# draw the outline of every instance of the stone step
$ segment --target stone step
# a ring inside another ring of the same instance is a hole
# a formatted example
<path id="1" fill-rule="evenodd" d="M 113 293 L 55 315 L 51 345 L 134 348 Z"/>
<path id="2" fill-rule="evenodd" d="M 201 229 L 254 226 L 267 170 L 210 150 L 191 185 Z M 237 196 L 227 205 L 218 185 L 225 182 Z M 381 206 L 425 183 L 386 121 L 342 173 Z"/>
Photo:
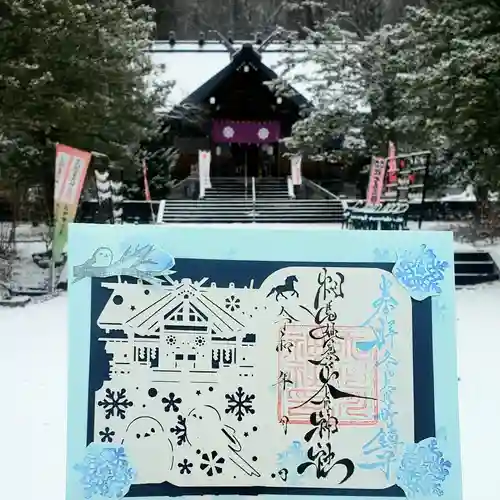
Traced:
<path id="1" fill-rule="evenodd" d="M 313 212 L 317 213 L 330 212 L 343 213 L 342 209 L 333 205 L 323 206 L 282 205 L 270 204 L 271 205 L 259 204 L 254 205 L 247 203 L 240 203 L 238 204 L 227 204 L 223 205 L 209 204 L 201 206 L 199 205 L 183 205 L 179 204 L 173 205 L 166 205 L 164 210 L 179 211 L 198 211 L 203 212 L 240 210 L 245 209 L 250 209 L 254 208 L 260 211 L 268 211 L 285 213 L 293 211 Z"/>
<path id="2" fill-rule="evenodd" d="M 218 217 L 204 218 L 205 217 L 194 218 L 171 217 L 163 219 L 163 223 L 175 223 L 198 224 L 229 223 L 249 223 L 296 224 L 338 224 L 339 220 L 335 218 L 327 218 L 320 220 L 313 218 L 308 218 L 290 217 L 285 220 L 282 218 L 237 217 L 227 218 Z"/>
<path id="3" fill-rule="evenodd" d="M 202 214 L 198 213 L 188 214 L 182 214 L 166 212 L 163 217 L 163 221 L 178 220 L 203 220 L 207 221 L 215 219 L 219 220 L 223 219 L 229 221 L 244 219 L 254 219 L 260 222 L 264 222 L 268 220 L 273 220 L 280 221 L 284 223 L 290 223 L 292 219 L 295 220 L 306 220 L 310 222 L 319 223 L 326 221 L 334 221 L 338 222 L 339 219 L 333 214 L 324 214 L 320 217 L 315 214 L 289 214 L 285 215 L 273 214 L 263 214 L 256 212 L 255 214 L 251 212 L 234 214 Z"/>
<path id="4" fill-rule="evenodd" d="M 314 213 L 334 212 L 343 214 L 343 212 L 340 208 L 333 205 L 329 206 L 286 206 L 249 204 L 239 203 L 241 204 L 213 205 L 207 205 L 203 206 L 197 205 L 166 205 L 164 209 L 166 210 L 179 211 L 190 211 L 211 212 L 222 211 L 226 212 L 231 210 L 237 211 L 246 209 L 250 210 L 254 208 L 260 211 L 267 211 L 284 213 L 301 211 L 307 213 L 315 212 Z"/>
<path id="5" fill-rule="evenodd" d="M 277 197 L 278 202 L 282 203 L 285 202 L 297 204 L 316 204 L 320 203 L 325 204 L 334 204 L 342 207 L 341 203 L 334 200 L 316 199 L 291 199 L 285 200 L 281 197 Z M 207 198 L 201 199 L 172 199 L 166 200 L 166 203 L 195 202 L 199 202 L 201 203 L 206 202 Z M 242 197 L 235 197 L 233 194 L 233 197 L 225 196 L 220 202 L 225 202 L 228 200 L 238 201 L 242 201 Z M 261 200 L 257 199 L 256 202 L 263 201 L 267 202 L 268 198 L 264 199 L 266 200 Z M 218 200 L 214 201 L 218 203 Z"/>

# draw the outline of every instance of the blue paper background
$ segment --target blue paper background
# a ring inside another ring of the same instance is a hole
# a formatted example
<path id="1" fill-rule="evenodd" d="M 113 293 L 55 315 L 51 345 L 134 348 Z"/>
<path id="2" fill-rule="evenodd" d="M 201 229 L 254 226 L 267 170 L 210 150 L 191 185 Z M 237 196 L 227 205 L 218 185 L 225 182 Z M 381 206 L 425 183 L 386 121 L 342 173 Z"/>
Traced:
<path id="1" fill-rule="evenodd" d="M 69 235 L 69 269 L 86 261 L 98 247 L 109 247 L 117 256 L 130 241 L 150 243 L 172 254 L 178 263 L 173 269 L 188 268 L 195 279 L 209 274 L 204 271 L 208 262 L 197 270 L 195 262 L 204 259 L 215 261 L 245 261 L 241 266 L 255 265 L 256 261 L 272 269 L 276 264 L 301 263 L 334 263 L 338 265 L 362 264 L 389 270 L 400 255 L 407 251 L 418 251 L 422 244 L 433 250 L 440 260 L 446 261 L 450 264 L 440 285 L 441 293 L 423 301 L 413 301 L 414 319 L 414 336 L 421 335 L 420 344 L 433 333 L 428 343 L 428 350 L 432 349 L 432 360 L 414 358 L 416 369 L 428 380 L 416 379 L 423 385 L 433 384 L 434 391 L 416 393 L 416 413 L 417 421 L 416 428 L 417 440 L 432 436 L 431 430 L 446 438 L 445 456 L 452 464 L 450 475 L 446 480 L 442 500 L 458 500 L 462 499 L 459 438 L 454 300 L 453 247 L 452 234 L 443 232 L 375 231 L 344 231 L 326 228 L 290 228 L 251 226 L 113 226 L 72 224 Z M 88 441 L 88 404 L 90 368 L 91 328 L 90 302 L 92 294 L 92 281 L 86 278 L 70 286 L 68 437 L 68 457 L 67 500 L 83 500 L 83 491 L 74 465 L 82 461 Z M 345 500 L 358 500 L 362 498 L 388 499 L 403 496 L 400 488 L 385 491 L 385 496 L 347 495 L 345 490 L 322 490 L 325 496 L 337 496 Z M 300 494 L 296 491 L 282 489 L 283 494 L 260 495 L 271 498 L 293 495 L 297 499 L 315 497 L 319 492 Z M 147 498 L 135 495 L 133 486 L 129 495 L 137 499 Z M 422 406 L 430 396 L 434 404 Z M 236 263 L 228 262 L 226 266 L 234 268 Z M 151 491 L 142 494 L 155 494 Z"/>

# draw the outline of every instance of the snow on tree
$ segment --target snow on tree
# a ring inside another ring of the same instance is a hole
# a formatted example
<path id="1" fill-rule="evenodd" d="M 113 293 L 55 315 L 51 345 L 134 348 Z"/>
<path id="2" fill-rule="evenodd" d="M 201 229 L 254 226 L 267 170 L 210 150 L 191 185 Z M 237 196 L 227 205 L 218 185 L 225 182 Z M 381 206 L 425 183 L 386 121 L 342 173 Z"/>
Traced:
<path id="1" fill-rule="evenodd" d="M 408 117 L 416 131 L 427 138 L 430 146 L 444 150 L 455 180 L 474 184 L 478 196 L 484 200 L 489 190 L 498 190 L 500 183 L 500 102 L 498 95 L 500 72 L 500 8 L 499 3 L 486 0 L 448 0 L 441 2 L 432 2 L 430 8 L 409 8 L 405 21 L 393 29 L 391 34 L 396 48 L 398 72 L 398 86 L 405 102 Z"/>
<path id="2" fill-rule="evenodd" d="M 306 40 L 293 43 L 278 69 L 279 79 L 271 84 L 277 93 L 288 93 L 292 91 L 287 85 L 298 86 L 312 97 L 311 108 L 304 110 L 304 118 L 294 125 L 291 137 L 286 140 L 287 146 L 294 151 L 308 152 L 312 157 L 337 162 L 360 153 L 387 154 L 387 140 L 398 141 L 401 130 L 398 121 L 404 111 L 395 84 L 395 68 L 392 54 L 393 50 L 386 27 L 372 33 L 362 33 L 355 29 L 343 29 L 352 26 L 346 13 L 336 13 L 329 17 L 314 30 L 309 30 Z M 341 149 L 333 147 L 336 138 L 343 138 Z"/>

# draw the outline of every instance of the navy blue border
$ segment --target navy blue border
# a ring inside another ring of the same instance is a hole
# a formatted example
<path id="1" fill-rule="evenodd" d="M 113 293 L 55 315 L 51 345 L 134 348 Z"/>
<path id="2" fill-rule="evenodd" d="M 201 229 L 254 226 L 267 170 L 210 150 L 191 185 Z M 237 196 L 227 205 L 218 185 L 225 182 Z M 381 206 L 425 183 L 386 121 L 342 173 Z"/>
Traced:
<path id="1" fill-rule="evenodd" d="M 432 329 L 432 298 L 421 301 L 412 300 L 414 380 L 414 404 L 415 418 L 414 441 L 418 442 L 426 438 L 435 436 L 435 416 Z M 338 267 L 377 268 L 391 272 L 395 263 L 319 263 L 203 260 L 195 259 L 178 259 L 175 266 L 176 278 L 189 277 L 195 281 L 208 277 L 220 287 L 234 283 L 237 288 L 247 286 L 253 278 L 255 288 L 259 288 L 265 279 L 274 272 L 285 267 Z M 403 490 L 396 486 L 381 490 L 301 488 L 295 487 L 284 488 L 268 487 L 179 487 L 167 482 L 161 484 L 133 485 L 126 498 L 195 495 L 256 495 L 260 494 L 293 495 L 381 497 L 405 497 Z M 88 405 L 87 445 L 92 442 L 94 434 L 94 415 L 95 393 L 108 378 L 110 355 L 106 354 L 103 343 L 98 341 L 103 331 L 97 327 L 97 319 L 112 292 L 100 286 L 103 281 L 116 282 L 116 278 L 99 279 L 93 277 L 91 288 L 91 336 Z M 129 277 L 127 282 L 134 282 Z"/>

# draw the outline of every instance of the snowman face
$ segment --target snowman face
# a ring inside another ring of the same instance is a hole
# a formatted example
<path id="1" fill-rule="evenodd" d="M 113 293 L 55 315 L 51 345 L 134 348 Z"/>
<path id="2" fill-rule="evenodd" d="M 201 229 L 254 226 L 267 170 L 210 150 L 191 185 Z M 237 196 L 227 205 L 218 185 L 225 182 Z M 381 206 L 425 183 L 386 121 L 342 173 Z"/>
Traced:
<path id="1" fill-rule="evenodd" d="M 163 433 L 164 429 L 160 422 L 151 417 L 139 417 L 131 422 L 127 428 L 126 433 L 126 440 L 129 442 L 143 441 L 159 435 Z"/>

